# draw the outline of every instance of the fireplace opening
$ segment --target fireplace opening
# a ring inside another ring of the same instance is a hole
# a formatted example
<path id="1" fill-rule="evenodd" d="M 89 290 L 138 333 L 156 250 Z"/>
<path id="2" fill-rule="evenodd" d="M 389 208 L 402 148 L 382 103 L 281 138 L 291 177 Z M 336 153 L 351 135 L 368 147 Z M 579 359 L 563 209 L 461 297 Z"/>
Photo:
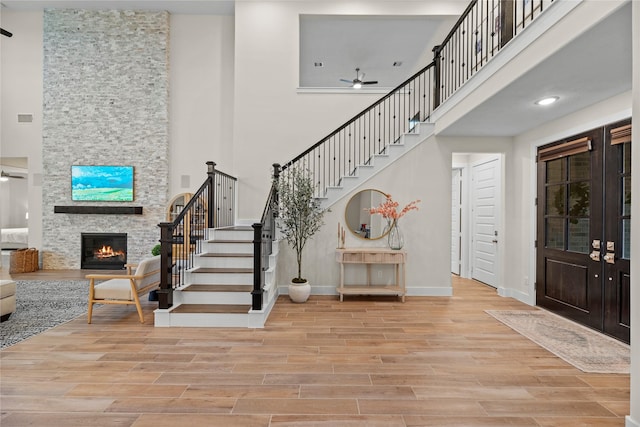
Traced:
<path id="1" fill-rule="evenodd" d="M 81 269 L 106 269 L 111 270 L 124 269 L 127 261 L 127 233 L 81 233 Z"/>

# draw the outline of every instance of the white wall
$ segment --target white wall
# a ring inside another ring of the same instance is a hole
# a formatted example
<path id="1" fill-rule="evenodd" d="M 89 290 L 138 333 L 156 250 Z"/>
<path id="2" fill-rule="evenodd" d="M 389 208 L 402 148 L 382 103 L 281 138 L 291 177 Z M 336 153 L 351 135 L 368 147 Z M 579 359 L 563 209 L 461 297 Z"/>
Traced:
<path id="1" fill-rule="evenodd" d="M 632 199 L 636 201 L 632 205 L 631 245 L 632 249 L 631 268 L 631 306 L 636 309 L 631 310 L 631 359 L 630 414 L 627 418 L 626 427 L 640 427 L 640 309 L 640 285 L 640 203 L 636 202 L 640 199 L 640 174 L 635 170 L 632 175 Z M 633 96 L 632 102 L 633 108 L 632 122 L 635 124 L 632 128 L 632 139 L 636 146 L 632 151 L 632 164 L 634 169 L 640 165 L 640 151 L 637 147 L 640 136 L 640 3 L 634 1 L 632 6 L 633 74 L 632 88 Z"/>
<path id="2" fill-rule="evenodd" d="M 29 214 L 29 245 L 33 247 L 41 247 L 42 241 L 42 109 L 43 102 L 42 91 L 42 48 L 43 33 L 42 12 L 15 12 L 3 10 L 0 20 L 2 27 L 12 32 L 14 37 L 0 37 L 1 79 L 1 96 L 0 157 L 24 157 L 28 158 L 29 172 L 27 182 Z M 18 123 L 17 114 L 33 114 L 33 123 Z"/>
<path id="3" fill-rule="evenodd" d="M 408 253 L 406 286 L 408 295 L 434 295 L 447 296 L 452 295 L 450 267 L 450 241 L 451 207 L 450 201 L 451 189 L 451 151 L 448 145 L 431 137 L 398 160 L 394 166 L 385 169 L 353 191 L 350 195 L 339 200 L 324 217 L 325 224 L 315 237 L 309 242 L 303 256 L 303 275 L 309 279 L 314 293 L 335 294 L 335 288 L 339 281 L 339 264 L 334 261 L 337 244 L 337 224 L 345 225 L 344 213 L 350 196 L 363 189 L 377 189 L 392 196 L 393 200 L 399 202 L 400 209 L 413 200 L 420 199 L 419 210 L 409 212 L 400 221 L 405 243 L 404 250 Z M 295 257 L 288 245 L 282 244 L 280 253 L 277 282 L 281 287 L 288 283 L 296 272 Z M 385 239 L 369 241 L 359 238 L 347 231 L 345 247 L 388 247 Z M 389 278 L 388 271 L 383 271 L 382 284 Z M 377 278 L 377 271 L 373 270 L 372 277 Z"/>
<path id="4" fill-rule="evenodd" d="M 256 219 L 262 212 L 270 183 L 271 163 L 287 162 L 341 125 L 351 117 L 375 101 L 381 96 L 363 92 L 340 94 L 297 93 L 299 58 L 299 14 L 448 14 L 460 13 L 460 2 L 420 2 L 387 0 L 374 2 L 348 1 L 327 1 L 319 2 L 297 1 L 236 1 L 235 44 L 234 172 L 240 179 L 240 193 L 239 218 L 244 219 Z M 439 42 L 445 37 L 442 33 L 433 38 Z M 432 58 L 425 58 L 425 64 Z"/>
<path id="5" fill-rule="evenodd" d="M 171 15 L 170 20 L 170 117 L 171 121 L 170 138 L 170 197 L 183 192 L 195 192 L 206 178 L 206 161 L 214 161 L 218 169 L 228 173 L 232 173 L 233 163 L 232 155 L 233 131 L 234 16 L 225 15 Z"/>

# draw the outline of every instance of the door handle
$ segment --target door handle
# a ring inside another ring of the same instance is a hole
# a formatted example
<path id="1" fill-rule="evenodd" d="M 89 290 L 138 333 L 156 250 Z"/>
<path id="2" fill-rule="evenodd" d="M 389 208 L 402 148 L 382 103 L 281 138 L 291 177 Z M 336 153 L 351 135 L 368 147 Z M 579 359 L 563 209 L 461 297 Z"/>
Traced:
<path id="1" fill-rule="evenodd" d="M 591 260 L 596 261 L 600 261 L 600 252 L 598 251 L 592 251 L 589 255 L 591 259 Z"/>
<path id="2" fill-rule="evenodd" d="M 609 252 L 605 254 L 603 258 L 606 262 L 610 264 L 614 264 L 615 262 L 615 253 L 611 252 Z"/>

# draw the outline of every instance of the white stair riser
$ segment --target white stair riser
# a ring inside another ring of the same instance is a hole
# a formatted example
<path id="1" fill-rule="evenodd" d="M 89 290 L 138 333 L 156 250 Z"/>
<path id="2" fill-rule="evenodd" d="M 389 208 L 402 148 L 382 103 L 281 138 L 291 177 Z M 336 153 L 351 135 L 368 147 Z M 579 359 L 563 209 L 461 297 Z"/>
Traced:
<path id="1" fill-rule="evenodd" d="M 170 322 L 170 327 L 248 327 L 248 314 L 208 313 L 171 313 Z"/>
<path id="2" fill-rule="evenodd" d="M 242 305 L 250 305 L 252 302 L 252 297 L 250 292 L 208 292 L 186 291 L 184 292 L 178 292 L 174 293 L 174 304 L 219 304 Z"/>
<path id="3" fill-rule="evenodd" d="M 201 251 L 211 253 L 230 253 L 253 254 L 253 243 L 249 242 L 236 242 L 226 243 L 211 241 L 207 242 L 203 242 L 203 247 Z"/>
<path id="4" fill-rule="evenodd" d="M 253 285 L 253 273 L 191 273 L 189 283 L 202 284 L 220 284 L 224 285 L 229 284 L 238 284 L 242 285 L 246 284 Z"/>
<path id="5" fill-rule="evenodd" d="M 243 230 L 235 230 L 215 229 L 209 236 L 211 240 L 253 240 L 253 231 L 251 230 L 247 231 Z"/>
<path id="6" fill-rule="evenodd" d="M 204 256 L 200 257 L 196 257 L 194 261 L 197 267 L 209 268 L 253 268 L 253 257 L 209 257 Z"/>

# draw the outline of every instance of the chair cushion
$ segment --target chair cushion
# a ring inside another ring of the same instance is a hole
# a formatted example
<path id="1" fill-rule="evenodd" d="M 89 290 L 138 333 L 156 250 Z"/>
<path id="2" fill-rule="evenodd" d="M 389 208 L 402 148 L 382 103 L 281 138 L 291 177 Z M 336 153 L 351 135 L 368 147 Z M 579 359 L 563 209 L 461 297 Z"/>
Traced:
<path id="1" fill-rule="evenodd" d="M 160 259 L 160 255 L 158 255 L 153 257 L 144 259 L 138 266 L 135 272 L 135 275 L 144 275 L 156 271 L 156 274 L 151 274 L 148 276 L 138 280 L 136 280 L 136 285 L 137 289 L 143 288 L 155 282 L 159 281 Z"/>
<path id="2" fill-rule="evenodd" d="M 133 296 L 131 292 L 131 283 L 129 279 L 111 279 L 95 285 L 94 290 L 94 299 L 107 299 L 126 300 L 133 301 Z"/>

